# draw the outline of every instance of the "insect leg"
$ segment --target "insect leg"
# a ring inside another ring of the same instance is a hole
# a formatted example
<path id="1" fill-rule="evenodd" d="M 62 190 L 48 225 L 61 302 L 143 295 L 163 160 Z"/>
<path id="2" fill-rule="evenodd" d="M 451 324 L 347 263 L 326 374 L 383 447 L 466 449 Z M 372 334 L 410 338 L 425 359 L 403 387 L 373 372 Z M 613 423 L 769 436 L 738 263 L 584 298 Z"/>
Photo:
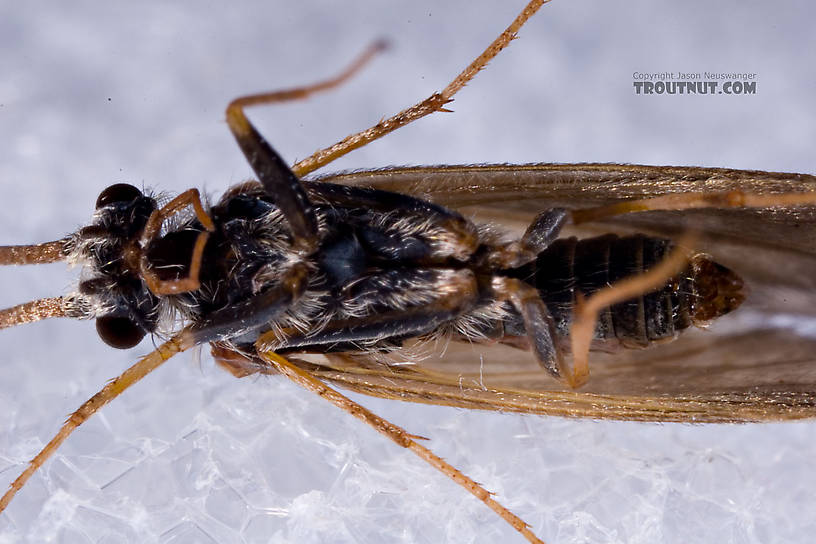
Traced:
<path id="1" fill-rule="evenodd" d="M 471 493 L 505 520 L 531 543 L 544 544 L 531 530 L 526 523 L 498 502 L 492 498 L 491 493 L 428 449 L 416 442 L 413 435 L 377 415 L 326 385 L 309 373 L 299 368 L 280 355 L 264 349 L 263 337 L 256 344 L 257 352 L 259 356 L 276 367 L 278 371 L 297 384 L 314 393 L 369 425 L 402 447 L 408 449 Z"/>
<path id="2" fill-rule="evenodd" d="M 316 152 L 309 157 L 295 164 L 292 169 L 297 176 L 301 177 L 328 164 L 338 158 L 424 116 L 439 111 L 449 111 L 443 107 L 451 101 L 454 95 L 463 87 L 518 35 L 516 34 L 529 18 L 544 4 L 551 0 L 532 0 L 503 32 L 441 92 L 432 95 L 426 99 L 367 129 L 347 137 L 333 145 Z"/>
<path id="3" fill-rule="evenodd" d="M 0 513 L 6 508 L 15 495 L 25 484 L 29 479 L 72 433 L 77 428 L 100 409 L 162 364 L 171 357 L 194 346 L 195 342 L 190 332 L 189 328 L 185 328 L 125 371 L 116 378 L 109 382 L 96 394 L 83 404 L 71 415 L 51 441 L 31 460 L 25 470 L 11 483 L 10 487 L 0 500 Z"/>
<path id="4" fill-rule="evenodd" d="M 492 279 L 491 285 L 496 299 L 509 301 L 521 315 L 527 335 L 532 344 L 534 354 L 540 365 L 555 378 L 565 381 L 575 388 L 573 372 L 567 364 L 564 356 L 555 341 L 557 336 L 555 323 L 549 311 L 535 288 L 518 279 L 498 276 Z"/>
<path id="5" fill-rule="evenodd" d="M 426 262 L 446 262 L 449 257 L 464 261 L 471 257 L 478 247 L 479 239 L 476 227 L 456 212 L 421 199 L 397 193 L 368 188 L 317 182 L 304 182 L 309 194 L 333 207 L 341 207 L 377 211 L 384 213 L 395 213 L 398 218 L 414 216 L 427 226 L 422 230 L 433 231 L 433 242 L 427 254 L 421 258 Z M 391 258 L 401 258 L 397 255 L 407 250 L 405 236 L 395 235 L 388 239 L 378 239 L 376 244 L 379 250 Z"/>
<path id="6" fill-rule="evenodd" d="M 377 308 L 376 312 L 361 310 L 366 315 L 333 321 L 317 332 L 286 331 L 286 336 L 282 339 L 274 330 L 262 335 L 258 342 L 268 350 L 295 349 L 320 349 L 319 346 L 362 345 L 368 343 L 420 335 L 431 331 L 471 309 L 478 299 L 478 286 L 472 271 L 465 269 L 433 271 L 434 277 L 423 286 L 436 293 L 435 298 L 417 303 L 402 309 L 397 298 L 410 300 L 411 294 L 399 294 L 400 288 L 405 289 L 404 284 L 415 281 L 416 276 L 408 276 L 406 272 L 377 276 L 358 282 L 355 286 L 360 293 L 350 293 L 348 297 L 362 308 L 367 308 L 366 298 L 389 298 L 396 293 L 396 297 L 390 304 L 392 309 Z M 415 274 L 424 272 L 419 269 Z"/>
<path id="7" fill-rule="evenodd" d="M 494 268 L 505 269 L 517 268 L 535 260 L 539 253 L 543 252 L 550 244 L 558 238 L 563 227 L 570 218 L 570 212 L 563 208 L 554 208 L 540 213 L 526 231 L 520 240 L 509 243 L 499 248 L 488 256 L 488 261 Z"/>
<path id="8" fill-rule="evenodd" d="M 226 120 L 238 144 L 268 195 L 285 216 L 294 239 L 294 246 L 308 255 L 316 248 L 318 241 L 317 231 L 318 227 L 315 212 L 298 177 L 260 134 L 244 114 L 244 107 L 292 100 L 303 99 L 316 92 L 330 89 L 344 82 L 356 72 L 376 53 L 384 47 L 384 43 L 379 42 L 371 46 L 342 73 L 335 78 L 309 86 L 292 89 L 239 97 L 231 102 L 226 109 Z"/>
<path id="9" fill-rule="evenodd" d="M 198 189 L 189 189 L 176 197 L 160 209 L 154 210 L 148 220 L 141 237 L 141 245 L 142 249 L 139 264 L 141 276 L 150 290 L 157 295 L 175 294 L 191 291 L 200 288 L 199 275 L 203 253 L 210 232 L 216 230 L 213 221 L 202 205 Z M 163 221 L 188 205 L 192 205 L 199 221 L 206 230 L 201 232 L 196 240 L 191 260 L 189 273 L 187 277 L 170 280 L 162 280 L 150 266 L 145 248 L 160 234 Z"/>
<path id="10" fill-rule="evenodd" d="M 287 271 L 283 275 L 280 281 L 273 287 L 261 291 L 247 300 L 233 304 L 209 314 L 204 322 L 198 323 L 192 328 L 191 333 L 197 344 L 227 338 L 253 330 L 266 325 L 273 319 L 290 307 L 302 294 L 307 284 L 308 270 L 305 264 L 296 263 Z"/>
<path id="11" fill-rule="evenodd" d="M 687 235 L 678 241 L 676 248 L 654 267 L 647 271 L 616 282 L 593 293 L 589 298 L 577 297 L 570 333 L 571 346 L 573 357 L 573 374 L 569 384 L 574 388 L 584 384 L 589 376 L 588 356 L 599 313 L 602 309 L 649 292 L 663 285 L 671 278 L 681 271 L 688 261 L 688 248 L 693 247 L 696 238 L 692 235 Z"/>
<path id="12" fill-rule="evenodd" d="M 571 211 L 573 222 L 577 224 L 598 220 L 618 215 L 645 211 L 668 210 L 680 210 L 702 208 L 768 208 L 779 207 L 812 206 L 816 204 L 816 192 L 805 192 L 774 194 L 758 194 L 735 190 L 727 192 L 692 192 L 662 195 L 657 197 L 619 202 L 609 205 Z"/>

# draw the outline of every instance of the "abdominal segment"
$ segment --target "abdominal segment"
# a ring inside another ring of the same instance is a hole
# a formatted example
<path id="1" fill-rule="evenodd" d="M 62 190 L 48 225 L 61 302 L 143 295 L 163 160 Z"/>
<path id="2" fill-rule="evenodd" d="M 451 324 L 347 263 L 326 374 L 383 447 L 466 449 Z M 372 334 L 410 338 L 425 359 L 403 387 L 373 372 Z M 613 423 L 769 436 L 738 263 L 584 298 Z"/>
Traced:
<path id="1" fill-rule="evenodd" d="M 656 290 L 614 305 L 601 311 L 595 331 L 595 339 L 601 341 L 615 340 L 625 347 L 636 348 L 675 338 L 678 333 L 691 325 L 704 326 L 713 319 L 734 310 L 743 300 L 742 281 L 734 272 L 712 261 L 705 253 L 691 257 L 688 267 Z M 523 280 L 536 287 L 555 321 L 557 333 L 564 337 L 568 336 L 577 296 L 587 297 L 600 289 L 630 276 L 642 273 L 661 261 L 673 248 L 673 241 L 639 234 L 625 237 L 610 234 L 586 239 L 567 238 L 555 241 L 533 262 L 508 272 L 513 276 Z M 505 333 L 514 337 L 513 322 L 505 324 Z"/>

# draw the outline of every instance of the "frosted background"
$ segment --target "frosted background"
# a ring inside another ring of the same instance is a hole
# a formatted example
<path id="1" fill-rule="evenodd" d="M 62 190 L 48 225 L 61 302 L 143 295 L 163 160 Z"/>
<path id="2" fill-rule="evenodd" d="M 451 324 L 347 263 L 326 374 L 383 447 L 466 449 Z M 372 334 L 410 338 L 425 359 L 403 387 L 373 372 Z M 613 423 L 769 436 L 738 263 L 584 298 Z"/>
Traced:
<path id="1" fill-rule="evenodd" d="M 252 111 L 252 119 L 289 162 L 415 102 L 442 87 L 511 21 L 522 2 L 469 1 L 393 3 L 355 1 L 251 2 L 102 3 L 87 1 L 0 4 L 0 224 L 2 244 L 51 240 L 87 223 L 97 194 L 110 183 L 122 181 L 178 192 L 194 185 L 215 195 L 251 174 L 223 121 L 223 106 L 239 94 L 312 82 L 332 74 L 375 38 L 387 37 L 394 47 L 344 88 L 308 102 Z M 209 357 L 184 354 L 150 376 L 79 430 L 0 516 L 0 541 L 95 543 L 154 542 L 518 542 L 521 538 L 481 503 L 412 456 L 333 407 L 277 378 L 237 380 L 214 367 Z M 512 46 L 455 99 L 454 113 L 426 119 L 337 162 L 336 169 L 408 164 L 557 161 L 697 165 L 813 172 L 815 71 L 811 3 L 600 1 L 559 0 L 543 8 Z M 816 528 L 815 424 L 702 426 L 596 422 L 475 412 L 364 399 L 365 405 L 411 432 L 433 438 L 429 446 L 494 492 L 549 542 L 805 542 Z M 0 332 L 0 487 L 5 487 L 71 411 L 150 348 L 149 341 L 125 353 L 109 349 L 96 338 L 92 323 L 54 320 Z M 759 73 L 757 96 L 634 97 L 632 71 L 709 70 Z M 59 265 L 1 270 L 0 307 L 66 291 L 76 274 Z"/>

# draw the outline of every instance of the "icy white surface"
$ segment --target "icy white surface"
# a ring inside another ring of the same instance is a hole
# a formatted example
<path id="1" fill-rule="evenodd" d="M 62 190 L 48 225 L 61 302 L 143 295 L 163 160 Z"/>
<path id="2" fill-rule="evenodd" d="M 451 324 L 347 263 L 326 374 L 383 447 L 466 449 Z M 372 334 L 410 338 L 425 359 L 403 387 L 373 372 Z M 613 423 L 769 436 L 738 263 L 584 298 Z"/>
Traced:
<path id="1" fill-rule="evenodd" d="M 387 37 L 394 47 L 345 88 L 308 102 L 252 111 L 252 117 L 273 144 L 290 162 L 439 90 L 509 22 L 524 2 L 263 2 L 148 2 L 108 4 L 88 1 L 0 4 L 0 243 L 23 243 L 53 239 L 86 223 L 99 190 L 120 180 L 177 192 L 194 185 L 215 194 L 251 175 L 222 120 L 225 103 L 241 93 L 305 84 L 332 74 L 375 38 Z M 131 542 L 515 542 L 521 539 L 483 505 L 418 460 L 329 405 L 275 378 L 237 380 L 214 368 L 209 356 L 184 354 L 144 380 L 75 433 L 0 516 L 0 542 L 120 543 Z M 424 120 L 337 162 L 337 169 L 402 164 L 559 161 L 699 165 L 814 172 L 814 45 L 810 2 L 686 2 L 557 0 L 542 9 L 512 46 L 455 99 L 454 112 Z M 816 424 L 721 426 L 655 425 L 564 420 L 402 404 L 364 398 L 366 406 L 415 433 L 431 438 L 430 447 L 490 489 L 549 542 L 807 542 L 816 530 Z M 152 346 L 147 342 L 126 353 L 108 349 L 97 340 L 92 324 L 56 320 L 0 332 L 0 488 L 12 480 L 72 410 Z M 632 71 L 755 71 L 759 76 L 756 96 L 646 97 L 633 95 Z M 66 291 L 75 275 L 57 264 L 1 271 L 0 307 Z"/>

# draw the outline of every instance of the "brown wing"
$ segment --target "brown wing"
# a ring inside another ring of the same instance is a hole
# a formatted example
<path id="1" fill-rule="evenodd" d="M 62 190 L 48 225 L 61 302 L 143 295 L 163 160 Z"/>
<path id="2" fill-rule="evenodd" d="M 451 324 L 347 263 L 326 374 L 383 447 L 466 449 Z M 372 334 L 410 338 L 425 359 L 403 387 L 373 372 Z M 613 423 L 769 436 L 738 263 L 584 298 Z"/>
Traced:
<path id="1" fill-rule="evenodd" d="M 816 209 L 778 210 L 702 210 L 632 214 L 574 230 L 577 235 L 636 231 L 669 237 L 691 227 L 703 232 L 700 248 L 743 276 L 750 293 L 742 307 L 705 330 L 686 331 L 677 341 L 647 349 L 592 354 L 590 382 L 578 391 L 570 391 L 546 376 L 526 352 L 503 345 L 449 345 L 442 356 L 432 355 L 415 365 L 391 366 L 354 356 L 337 358 L 316 370 L 326 378 L 363 393 L 388 398 L 476 408 L 598 418 L 695 422 L 779 420 L 816 417 L 816 217 Z M 478 221 L 492 221 L 514 231 L 524 229 L 535 214 L 553 205 L 577 208 L 676 192 L 741 190 L 759 194 L 816 190 L 816 177 L 805 175 L 684 167 L 660 167 L 613 165 L 547 165 L 481 166 L 389 169 L 323 177 L 322 181 L 374 187 L 416 195 L 459 210 Z"/>

